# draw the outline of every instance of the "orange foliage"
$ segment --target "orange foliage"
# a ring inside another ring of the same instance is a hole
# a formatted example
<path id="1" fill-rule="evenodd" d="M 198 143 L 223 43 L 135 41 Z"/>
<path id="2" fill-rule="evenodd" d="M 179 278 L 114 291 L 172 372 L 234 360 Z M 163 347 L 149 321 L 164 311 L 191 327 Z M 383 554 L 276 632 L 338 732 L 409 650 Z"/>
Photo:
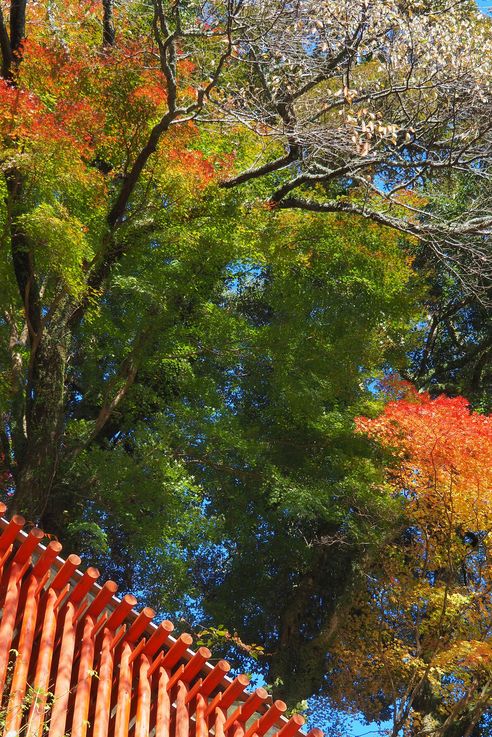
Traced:
<path id="1" fill-rule="evenodd" d="M 107 162 L 111 176 L 117 176 L 130 165 L 147 140 L 151 129 L 166 112 L 167 100 L 166 80 L 159 66 L 158 55 L 151 39 L 134 36 L 130 25 L 125 26 L 125 7 L 120 8 L 118 44 L 108 51 L 99 46 L 101 5 L 88 0 L 78 4 L 71 0 L 57 8 L 57 33 L 47 33 L 44 4 L 35 4 L 28 15 L 28 32 L 22 48 L 22 60 L 13 85 L 0 79 L 0 137 L 6 145 L 39 140 L 49 144 L 56 143 L 81 157 L 81 166 L 95 160 Z M 173 127 L 160 148 L 159 154 L 173 170 L 169 173 L 190 179 L 190 187 L 203 188 L 212 180 L 225 161 L 214 155 L 206 155 L 201 151 L 197 129 L 186 123 Z M 196 65 L 189 58 L 178 59 L 179 94 L 184 104 L 196 98 L 193 76 L 196 72 Z"/>
<path id="2" fill-rule="evenodd" d="M 408 385 L 404 385 L 407 397 L 387 403 L 383 414 L 376 419 L 358 418 L 356 422 L 358 431 L 378 440 L 383 446 L 396 451 L 396 461 L 389 470 L 392 482 L 406 497 L 412 517 L 425 527 L 444 528 L 447 532 L 458 526 L 465 530 L 488 529 L 492 518 L 492 418 L 472 412 L 463 397 L 452 398 L 442 395 L 433 400 L 427 393 L 419 394 Z"/>
<path id="3" fill-rule="evenodd" d="M 487 705 L 481 697 L 482 688 L 492 680 L 492 572 L 489 535 L 492 522 L 492 418 L 471 411 L 465 398 L 431 397 L 406 384 L 393 382 L 388 389 L 392 399 L 378 418 L 359 417 L 356 421 L 357 431 L 374 440 L 391 455 L 385 478 L 394 497 L 402 502 L 402 524 L 368 568 L 367 582 L 344 616 L 331 657 L 332 698 L 340 707 L 363 711 L 368 718 L 376 719 L 391 713 L 400 734 L 418 735 L 425 719 L 437 729 L 450 720 L 479 719 Z M 424 691 L 428 696 L 423 706 L 419 699 Z"/>

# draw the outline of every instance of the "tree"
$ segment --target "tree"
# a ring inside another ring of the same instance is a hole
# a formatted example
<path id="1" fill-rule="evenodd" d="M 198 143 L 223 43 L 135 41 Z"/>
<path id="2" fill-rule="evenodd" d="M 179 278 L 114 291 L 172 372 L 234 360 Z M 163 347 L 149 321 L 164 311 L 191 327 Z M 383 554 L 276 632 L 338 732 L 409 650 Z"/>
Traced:
<path id="1" fill-rule="evenodd" d="M 490 76 L 490 19 L 484 17 L 473 3 L 459 3 L 450 7 L 441 3 L 372 3 L 362 0 L 312 2 L 303 0 L 290 7 L 281 1 L 255 3 L 252 20 L 242 33 L 235 58 L 249 70 L 248 86 L 231 84 L 219 105 L 265 139 L 263 158 L 224 184 L 234 186 L 274 173 L 272 189 L 269 196 L 272 207 L 301 209 L 320 212 L 343 212 L 371 219 L 417 236 L 431 253 L 476 292 L 490 279 L 490 252 L 486 240 L 490 232 L 490 196 L 485 183 L 490 175 L 490 97 L 485 80 Z M 468 210 L 456 211 L 452 219 L 427 206 L 429 197 L 436 191 L 451 191 L 462 176 L 476 182 L 480 192 Z M 421 196 L 400 197 L 409 190 Z"/>
<path id="2" fill-rule="evenodd" d="M 418 386 L 427 389 L 435 395 L 445 391 L 448 396 L 466 396 L 475 408 L 484 412 L 490 412 L 492 353 L 490 314 L 490 309 L 479 299 L 463 292 L 462 287 L 439 269 L 431 279 L 428 303 L 428 320 L 425 338 L 414 354 L 411 369 L 406 375 Z"/>
<path id="3" fill-rule="evenodd" d="M 332 652 L 328 685 L 336 703 L 360 710 L 370 719 L 393 719 L 392 735 L 407 734 L 459 735 L 468 737 L 489 734 L 480 728 L 489 707 L 491 682 L 489 530 L 490 526 L 492 429 L 491 417 L 471 412 L 465 399 L 415 393 L 410 386 L 400 386 L 400 398 L 389 402 L 382 414 L 374 419 L 358 418 L 357 428 L 393 455 L 387 471 L 387 480 L 402 505 L 404 519 L 398 538 L 390 541 L 367 575 L 366 593 L 353 602 L 351 612 L 339 634 L 339 642 Z"/>
<path id="4" fill-rule="evenodd" d="M 366 443 L 353 435 L 353 416 L 374 402 L 369 389 L 370 378 L 388 362 L 405 365 L 405 351 L 413 337 L 410 330 L 421 315 L 413 311 L 420 292 L 394 232 L 378 226 L 352 223 L 347 218 L 279 212 L 265 234 L 270 251 L 262 264 L 240 270 L 227 306 L 237 316 L 228 333 L 233 339 L 230 352 L 206 354 L 197 372 L 198 389 L 190 393 L 186 405 L 176 404 L 169 419 L 180 456 L 191 466 L 209 501 L 208 513 L 222 520 L 219 546 L 198 555 L 194 570 L 203 590 L 205 614 L 237 631 L 244 642 L 261 642 L 268 656 L 260 662 L 270 682 L 277 682 L 276 692 L 294 704 L 318 690 L 323 677 L 326 654 L 336 635 L 339 609 L 352 594 L 363 561 L 370 558 L 396 517 L 390 497 L 370 491 L 374 472 Z"/>
<path id="5" fill-rule="evenodd" d="M 103 38 L 97 34 L 99 7 L 50 4 L 46 11 L 35 5 L 26 17 L 26 3 L 14 1 L 10 9 L 10 37 L 2 20 L 4 95 L 3 138 L 9 153 L 5 167 L 6 207 L 5 221 L 19 298 L 24 305 L 25 325 L 11 317 L 11 344 L 25 344 L 29 352 L 27 382 L 19 374 L 19 351 L 15 352 L 13 372 L 19 377 L 18 413 L 9 440 L 16 507 L 37 518 L 46 507 L 62 448 L 66 368 L 73 334 L 95 300 L 102 300 L 109 278 L 131 245 L 126 233 L 147 192 L 157 184 L 152 170 L 167 143 L 182 135 L 183 148 L 191 120 L 206 120 L 215 107 L 244 121 L 255 119 L 255 131 L 276 140 L 279 120 L 283 132 L 278 144 L 287 146 L 287 153 L 229 180 L 227 186 L 286 169 L 287 176 L 268 197 L 273 206 L 298 206 L 291 193 L 304 185 L 341 188 L 327 203 L 304 203 L 307 208 L 367 215 L 379 222 L 423 236 L 416 217 L 393 216 L 377 206 L 361 204 L 361 185 L 373 189 L 383 179 L 389 199 L 429 174 L 477 169 L 474 162 L 486 163 L 489 122 L 486 89 L 481 87 L 489 59 L 486 22 L 462 6 L 437 16 L 438 6 L 420 10 L 390 5 L 385 9 L 354 3 L 344 16 L 328 2 L 314 11 L 309 2 L 300 3 L 294 13 L 281 5 L 258 3 L 252 9 L 232 0 L 207 7 L 170 5 L 157 0 L 144 13 L 137 2 L 119 8 L 120 35 L 117 44 L 112 2 L 102 3 Z M 462 236 L 481 239 L 487 228 L 487 216 L 423 230 L 458 255 Z M 71 243 L 58 257 L 58 281 L 44 286 L 34 252 L 47 230 L 58 233 L 49 244 Z M 58 192 L 59 172 L 69 170 L 82 189 L 76 196 Z M 119 390 L 104 403 L 94 431 L 98 432 L 122 397 Z M 439 16 L 442 30 L 431 49 L 420 42 Z M 33 157 L 56 156 L 59 164 L 41 176 Z M 255 116 L 237 101 L 253 98 L 259 100 L 261 113 Z M 482 251 L 475 242 L 471 252 L 474 264 L 483 263 Z M 82 198 L 91 198 L 89 218 L 79 210 Z M 451 45 L 459 36 L 463 54 L 451 56 Z M 204 157 L 188 152 L 188 164 L 202 165 Z M 130 384 L 135 370 L 126 363 L 122 370 Z M 291 179 L 288 172 L 301 161 L 304 170 Z M 365 88 L 360 97 L 353 86 L 358 78 Z M 310 119 L 313 100 L 318 112 Z M 61 219 L 74 218 L 61 228 Z M 245 80 L 245 67 L 253 72 Z"/>
<path id="6" fill-rule="evenodd" d="M 271 674 L 284 680 L 283 690 L 293 700 L 319 685 L 342 599 L 349 597 L 362 563 L 388 531 L 380 516 L 395 522 L 394 505 L 388 494 L 367 495 L 374 474 L 367 443 L 352 435 L 352 419 L 372 402 L 367 383 L 390 364 L 403 370 L 422 318 L 409 255 L 418 239 L 471 290 L 488 276 L 483 262 L 489 225 L 487 200 L 482 214 L 463 212 L 450 224 L 430 210 L 432 190 L 466 172 L 472 178 L 488 177 L 490 44 L 487 23 L 464 4 L 445 11 L 438 2 L 416 7 L 400 3 L 317 3 L 171 2 L 35 3 L 13 0 L 0 18 L 2 179 L 1 445 L 6 497 L 11 507 L 65 538 L 73 535 L 91 551 L 109 546 L 112 570 L 123 582 L 142 577 L 162 608 L 208 588 L 207 613 L 220 617 L 235 590 L 237 626 L 261 632 L 272 655 Z M 272 593 L 264 574 L 275 574 L 281 616 L 271 619 Z M 256 574 L 240 598 L 238 581 L 245 566 Z M 441 29 L 431 45 L 422 41 L 438 19 Z M 166 600 L 160 580 L 166 574 L 171 582 Z M 264 569 L 254 569 L 259 554 L 264 555 Z M 190 550 L 195 562 L 190 590 Z"/>
<path id="7" fill-rule="evenodd" d="M 4 268 L 13 273 L 11 308 L 4 313 L 10 332 L 10 352 L 15 411 L 7 420 L 3 442 L 15 489 L 13 506 L 36 520 L 44 516 L 62 454 L 78 450 L 66 447 L 64 418 L 68 366 L 76 332 L 92 305 L 103 300 L 108 279 L 129 248 L 129 233 L 135 226 L 148 193 L 158 187 L 166 159 L 171 187 L 172 172 L 187 167 L 188 185 L 199 189 L 214 177 L 214 157 L 207 159 L 193 143 L 192 117 L 201 109 L 229 52 L 221 43 L 230 36 L 230 28 L 219 28 L 217 17 L 183 19 L 180 6 L 168 17 L 159 1 L 143 14 L 138 3 L 120 8 L 120 41 L 115 47 L 111 1 L 104 4 L 103 39 L 96 35 L 99 8 L 84 4 L 56 4 L 32 6 L 26 20 L 26 2 L 14 1 L 10 9 L 10 39 L 3 21 L 0 30 L 3 41 L 2 132 L 4 147 L 4 248 L 10 249 L 10 261 L 4 260 Z M 93 428 L 93 436 L 100 432 L 135 377 L 137 359 L 131 353 L 116 371 Z M 186 39 L 178 51 L 178 40 L 190 33 L 206 56 L 199 68 L 187 59 Z M 147 166 L 165 133 L 167 143 L 159 166 Z M 205 51 L 220 44 L 220 49 L 209 64 Z M 235 8 L 232 4 L 223 9 L 227 16 Z M 140 233 L 150 225 L 139 220 Z M 200 86 L 203 73 L 208 81 Z"/>
<path id="8" fill-rule="evenodd" d="M 217 180 L 250 155 L 257 138 L 243 134 L 221 135 L 192 119 L 208 98 L 195 90 L 222 59 L 228 30 L 198 23 L 191 9 L 176 9 L 166 32 L 160 4 L 143 13 L 139 4 L 125 4 L 113 20 L 110 3 L 104 5 L 104 46 L 100 36 L 100 7 L 62 4 L 29 8 L 25 42 L 14 48 L 2 90 L 2 135 L 5 142 L 2 281 L 2 439 L 5 495 L 11 506 L 101 562 L 125 586 L 144 582 L 151 600 L 176 612 L 189 595 L 199 596 L 206 569 L 190 571 L 190 554 L 210 554 L 209 570 L 216 568 L 216 536 L 234 528 L 235 518 L 225 516 L 227 493 L 250 495 L 251 516 L 237 533 L 245 539 L 266 514 L 272 518 L 271 531 L 282 531 L 293 502 L 291 481 L 314 499 L 326 472 L 342 487 L 360 453 L 352 443 L 350 424 L 367 375 L 391 359 L 403 364 L 407 330 L 420 312 L 410 264 L 400 250 L 400 237 L 376 225 L 361 226 L 346 219 L 272 212 L 231 190 L 217 187 Z M 306 468 L 301 454 L 294 458 L 289 437 L 307 431 L 323 440 L 327 418 L 304 415 L 304 406 L 316 395 L 341 426 L 333 442 L 342 455 L 331 470 L 321 470 L 321 456 Z M 298 577 L 317 569 L 312 539 L 303 537 L 315 515 L 312 508 L 282 544 L 311 559 L 300 566 L 293 556 L 283 570 L 283 596 L 289 600 Z M 315 539 L 341 534 L 341 561 L 346 537 L 339 530 L 344 511 L 327 495 L 329 524 L 321 518 Z M 308 349 L 301 340 L 305 330 L 313 331 Z M 169 92 L 169 71 L 181 83 Z M 357 496 L 360 482 L 346 481 Z M 289 638 L 283 638 L 282 654 L 289 651 Z M 341 306 L 354 325 L 349 332 Z M 109 44 L 115 27 L 119 43 Z M 359 243 L 353 248 L 344 231 Z"/>
<path id="9" fill-rule="evenodd" d="M 463 285 L 463 273 L 449 273 L 425 248 L 418 248 L 414 263 L 415 267 L 429 286 L 426 309 L 427 317 L 427 326 L 425 338 L 414 355 L 411 368 L 407 376 L 416 386 L 431 391 L 434 396 L 443 392 L 450 396 L 465 396 L 474 408 L 490 412 L 492 352 L 492 342 L 490 304 L 490 282 L 483 281 L 481 295 L 470 293 Z M 439 209 L 443 216 L 451 220 L 476 206 L 488 186 L 485 182 L 480 184 L 463 177 L 456 188 L 450 191 L 435 192 L 430 203 L 433 209 Z"/>

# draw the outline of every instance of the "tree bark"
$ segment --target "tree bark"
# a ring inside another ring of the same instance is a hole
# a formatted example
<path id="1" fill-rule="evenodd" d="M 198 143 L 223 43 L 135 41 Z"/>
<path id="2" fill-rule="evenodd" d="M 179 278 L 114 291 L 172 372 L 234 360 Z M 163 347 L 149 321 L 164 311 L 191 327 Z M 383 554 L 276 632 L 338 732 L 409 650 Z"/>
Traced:
<path id="1" fill-rule="evenodd" d="M 113 19 L 113 0 L 103 0 L 103 47 L 110 47 L 114 45 L 115 41 L 115 29 Z"/>
<path id="2" fill-rule="evenodd" d="M 15 492 L 9 504 L 11 511 L 22 513 L 31 521 L 39 524 L 52 487 L 57 466 L 63 425 L 65 372 L 69 339 L 66 326 L 67 320 L 61 309 L 50 321 L 49 326 L 44 325 L 42 303 L 32 247 L 19 224 L 18 217 L 24 210 L 24 184 L 22 174 L 15 167 L 5 174 L 8 194 L 7 205 L 10 220 L 12 261 L 20 300 L 24 311 L 26 342 L 29 349 L 29 363 L 27 367 L 15 366 L 18 375 L 16 379 L 16 416 L 12 418 L 13 472 L 15 483 Z M 21 4 L 17 3 L 17 12 L 23 13 Z"/>
<path id="3" fill-rule="evenodd" d="M 10 45 L 13 53 L 14 61 L 19 60 L 21 51 L 21 45 L 25 36 L 26 10 L 27 0 L 11 0 L 10 11 Z"/>
<path id="4" fill-rule="evenodd" d="M 41 522 L 50 496 L 59 462 L 62 435 L 64 427 L 65 393 L 65 378 L 70 336 L 65 323 L 62 319 L 58 324 L 52 325 L 49 331 L 45 331 L 39 343 L 32 362 L 27 388 L 26 425 L 27 441 L 24 454 L 18 458 L 16 489 L 11 505 L 12 510 L 23 514 L 36 524 Z"/>
<path id="5" fill-rule="evenodd" d="M 10 41 L 4 19 L 2 10 L 0 7 L 0 48 L 2 57 L 1 70 L 1 76 L 6 79 L 10 79 L 11 77 L 12 51 L 10 45 Z"/>

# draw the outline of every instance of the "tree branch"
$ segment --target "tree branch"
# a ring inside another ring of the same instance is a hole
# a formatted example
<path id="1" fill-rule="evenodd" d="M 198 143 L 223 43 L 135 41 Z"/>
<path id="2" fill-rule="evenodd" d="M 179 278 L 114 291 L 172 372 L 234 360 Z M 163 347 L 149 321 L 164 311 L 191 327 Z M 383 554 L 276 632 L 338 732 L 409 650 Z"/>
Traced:
<path id="1" fill-rule="evenodd" d="M 273 203 L 276 208 L 281 209 L 300 209 L 313 212 L 328 213 L 341 212 L 360 216 L 378 223 L 392 228 L 404 233 L 415 236 L 419 238 L 423 237 L 422 229 L 415 224 L 353 203 L 342 200 L 331 200 L 320 202 L 312 200 L 297 198 L 286 198 L 277 203 Z"/>
<path id="2" fill-rule="evenodd" d="M 260 167 L 247 169 L 237 176 L 223 181 L 219 184 L 223 188 L 232 188 L 253 179 L 279 170 L 286 167 L 297 159 L 298 153 L 297 147 L 291 147 L 287 154 L 272 161 Z"/>
<path id="3" fill-rule="evenodd" d="M 82 444 L 78 445 L 67 455 L 72 461 L 86 448 L 93 442 L 103 429 L 117 408 L 127 395 L 129 390 L 134 383 L 137 375 L 143 350 L 147 342 L 154 332 L 155 326 L 152 321 L 137 337 L 131 350 L 122 362 L 117 373 L 109 382 L 107 396 L 102 405 L 95 420 L 94 425 L 89 435 Z M 151 313 L 154 317 L 158 312 L 152 309 Z M 118 385 L 120 386 L 112 393 Z"/>

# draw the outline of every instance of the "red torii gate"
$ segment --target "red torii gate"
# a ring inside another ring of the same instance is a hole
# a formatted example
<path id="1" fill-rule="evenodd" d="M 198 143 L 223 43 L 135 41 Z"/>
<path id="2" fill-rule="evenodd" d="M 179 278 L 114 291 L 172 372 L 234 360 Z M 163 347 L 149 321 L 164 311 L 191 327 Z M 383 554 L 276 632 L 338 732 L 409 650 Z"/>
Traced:
<path id="1" fill-rule="evenodd" d="M 242 674 L 231 680 L 227 675 L 231 666 L 223 659 L 213 666 L 208 661 L 212 653 L 204 647 L 191 651 L 192 637 L 185 633 L 174 639 L 172 622 L 153 623 L 154 611 L 146 607 L 138 613 L 134 610 L 137 602 L 132 595 L 116 598 L 117 585 L 111 580 L 99 586 L 97 569 L 90 567 L 82 574 L 79 569 L 82 560 L 76 555 L 61 559 L 62 544 L 54 540 L 43 546 L 44 532 L 36 528 L 24 533 L 25 520 L 17 514 L 9 521 L 0 518 L 0 690 L 2 694 L 1 711 L 5 737 L 63 737 L 69 733 L 72 737 L 207 737 L 211 733 L 218 737 L 295 737 L 305 722 L 299 714 L 285 719 L 286 705 L 281 701 L 273 701 L 262 687 L 246 694 L 249 678 Z M 307 737 L 324 737 L 320 730 L 312 729 Z M 7 508 L 0 503 L 0 517 Z"/>

